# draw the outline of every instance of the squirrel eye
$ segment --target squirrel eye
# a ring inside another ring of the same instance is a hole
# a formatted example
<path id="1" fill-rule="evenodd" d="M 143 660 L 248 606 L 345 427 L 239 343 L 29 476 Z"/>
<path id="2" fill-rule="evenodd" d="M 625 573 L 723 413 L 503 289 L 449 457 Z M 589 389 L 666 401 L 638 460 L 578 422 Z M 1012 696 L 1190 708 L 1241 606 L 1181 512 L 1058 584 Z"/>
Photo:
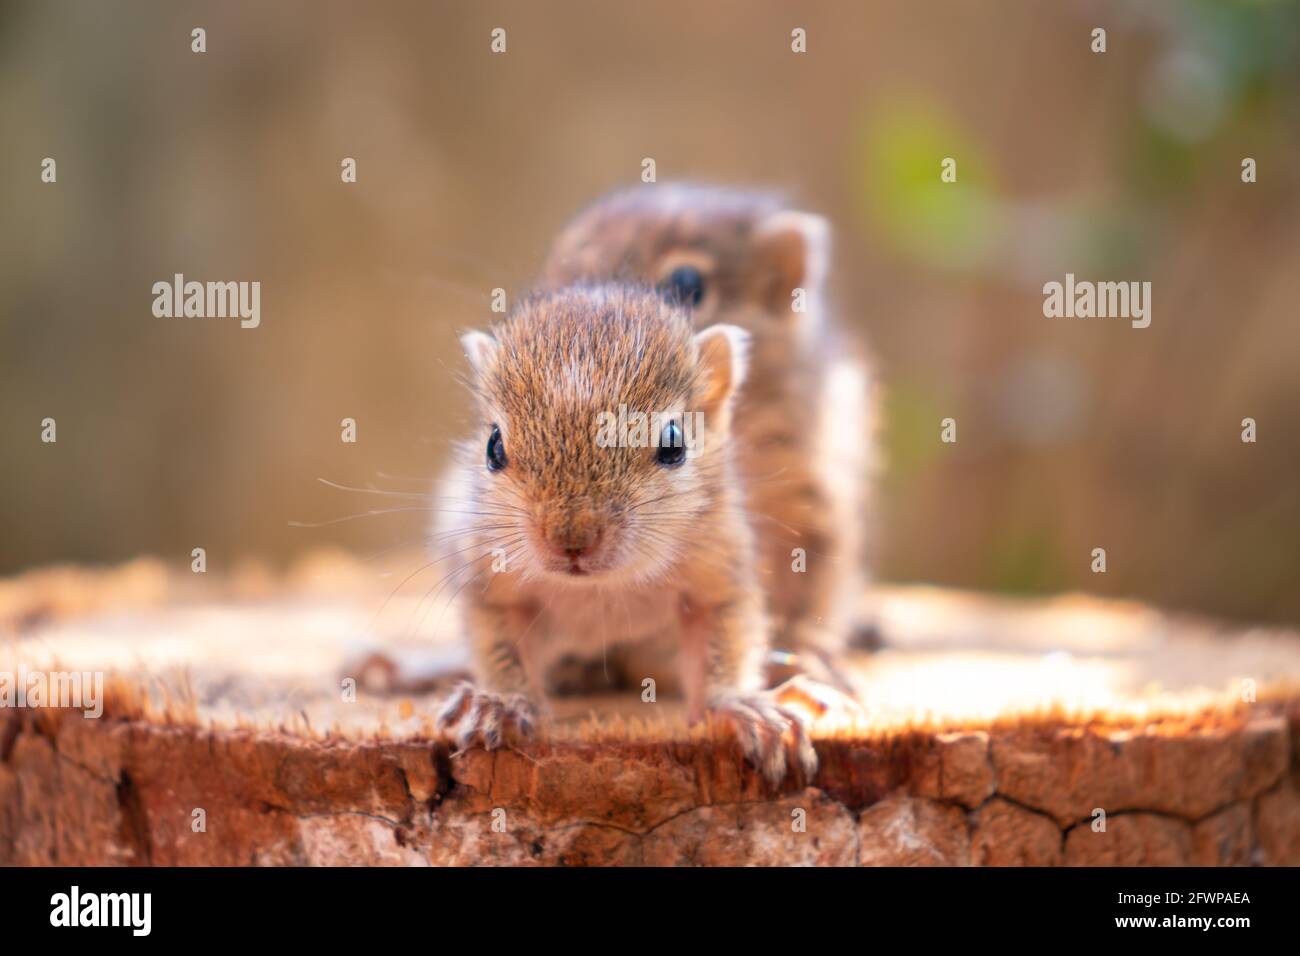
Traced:
<path id="1" fill-rule="evenodd" d="M 487 467 L 491 471 L 499 471 L 505 468 L 508 462 L 502 437 L 499 428 L 493 424 L 487 445 L 486 458 Z"/>
<path id="2" fill-rule="evenodd" d="M 660 286 L 661 291 L 671 300 L 688 307 L 698 306 L 703 299 L 705 291 L 705 279 L 697 268 L 689 266 L 682 266 L 673 270 Z"/>
<path id="3" fill-rule="evenodd" d="M 684 462 L 686 455 L 682 431 L 679 425 L 675 422 L 669 422 L 663 429 L 660 436 L 656 456 L 656 460 L 659 464 L 670 467 L 678 466 Z"/>

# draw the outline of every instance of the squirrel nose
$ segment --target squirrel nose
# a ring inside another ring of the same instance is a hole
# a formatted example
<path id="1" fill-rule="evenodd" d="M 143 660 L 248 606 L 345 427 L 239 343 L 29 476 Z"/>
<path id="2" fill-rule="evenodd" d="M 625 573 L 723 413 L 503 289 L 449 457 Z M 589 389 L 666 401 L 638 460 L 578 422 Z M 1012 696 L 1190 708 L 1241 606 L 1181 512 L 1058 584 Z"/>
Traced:
<path id="1" fill-rule="evenodd" d="M 601 540 L 602 531 L 599 527 L 572 527 L 557 529 L 550 537 L 551 546 L 558 553 L 571 560 L 587 556 L 593 552 Z"/>

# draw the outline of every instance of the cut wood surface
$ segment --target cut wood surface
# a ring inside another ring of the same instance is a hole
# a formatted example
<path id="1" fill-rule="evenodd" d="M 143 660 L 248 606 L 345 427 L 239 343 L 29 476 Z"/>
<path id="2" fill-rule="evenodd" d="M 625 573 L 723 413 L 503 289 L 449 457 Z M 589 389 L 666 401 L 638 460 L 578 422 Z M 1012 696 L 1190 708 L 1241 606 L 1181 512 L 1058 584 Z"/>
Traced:
<path id="1" fill-rule="evenodd" d="M 1156 611 L 1139 604 L 1074 597 L 1016 602 L 927 588 L 881 588 L 863 602 L 885 640 L 884 650 L 854 656 L 850 670 L 865 712 L 855 715 L 833 708 L 815 719 L 818 774 L 771 787 L 747 766 L 727 734 L 710 726 L 688 727 L 675 701 L 644 702 L 640 686 L 557 703 L 555 719 L 540 740 L 456 753 L 432 732 L 432 714 L 448 680 L 463 666 L 454 612 L 421 591 L 405 596 L 367 564 L 322 553 L 279 576 L 252 566 L 221 578 L 176 572 L 148 560 L 106 571 L 50 569 L 0 583 L 0 680 L 53 671 L 103 673 L 106 683 L 103 716 L 46 707 L 0 707 L 0 864 L 975 864 L 1300 864 L 1300 636 L 1284 629 L 1236 627 Z"/>

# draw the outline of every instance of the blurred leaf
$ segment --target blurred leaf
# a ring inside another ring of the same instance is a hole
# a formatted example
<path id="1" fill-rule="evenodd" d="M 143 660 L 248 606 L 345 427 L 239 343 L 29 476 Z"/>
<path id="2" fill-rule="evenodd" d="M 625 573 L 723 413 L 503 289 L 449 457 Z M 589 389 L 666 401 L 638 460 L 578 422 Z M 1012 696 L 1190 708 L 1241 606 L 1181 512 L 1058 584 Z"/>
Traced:
<path id="1" fill-rule="evenodd" d="M 902 382 L 892 384 L 885 397 L 883 420 L 885 425 L 882 439 L 887 463 L 886 480 L 892 485 L 907 485 L 934 460 L 944 446 L 937 440 L 942 416 L 938 397 L 915 386 Z"/>
<path id="2" fill-rule="evenodd" d="M 1041 593 L 1059 590 L 1067 586 L 1074 576 L 1067 573 L 1061 552 L 1060 542 L 1052 533 L 1040 526 L 1021 530 L 1009 530 L 1002 539 L 994 542 L 983 582 L 983 586 L 1014 593 Z"/>
<path id="3" fill-rule="evenodd" d="M 895 107 L 867 116 L 858 135 L 856 178 L 863 198 L 867 220 L 871 227 L 900 251 L 928 263 L 951 268 L 966 268 L 980 263 L 991 248 L 990 231 L 997 217 L 988 168 L 980 149 L 956 125 L 928 107 L 914 105 L 910 107 Z M 940 179 L 942 160 L 951 157 L 957 164 L 957 182 L 947 184 Z"/>

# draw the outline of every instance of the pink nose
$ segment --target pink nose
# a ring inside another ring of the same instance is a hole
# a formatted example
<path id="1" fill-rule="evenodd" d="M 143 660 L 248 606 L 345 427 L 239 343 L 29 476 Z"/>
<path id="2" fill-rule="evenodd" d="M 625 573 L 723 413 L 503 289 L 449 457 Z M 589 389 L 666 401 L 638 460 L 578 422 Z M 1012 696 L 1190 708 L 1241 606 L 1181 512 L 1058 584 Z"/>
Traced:
<path id="1" fill-rule="evenodd" d="M 602 537 L 602 533 L 598 528 L 579 533 L 572 531 L 554 536 L 550 543 L 556 554 L 572 561 L 587 557 L 595 551 Z"/>

